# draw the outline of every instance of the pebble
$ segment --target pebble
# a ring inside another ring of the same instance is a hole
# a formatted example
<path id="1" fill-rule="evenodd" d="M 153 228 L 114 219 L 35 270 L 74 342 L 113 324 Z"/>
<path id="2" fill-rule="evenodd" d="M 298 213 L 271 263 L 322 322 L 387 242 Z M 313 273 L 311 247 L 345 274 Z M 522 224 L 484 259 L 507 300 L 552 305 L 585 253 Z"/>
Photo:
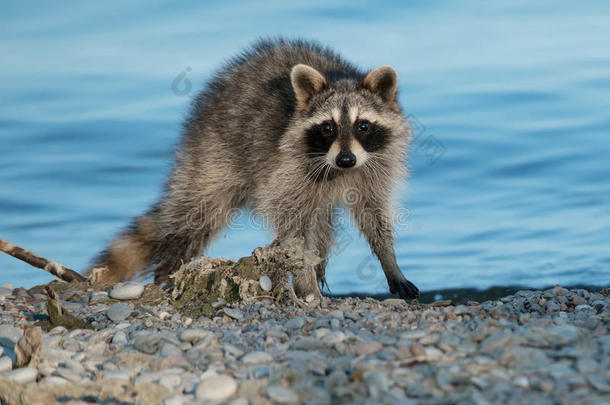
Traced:
<path id="1" fill-rule="evenodd" d="M 117 344 L 126 345 L 128 342 L 127 336 L 125 332 L 121 330 L 118 330 L 114 335 L 112 339 L 112 343 Z"/>
<path id="2" fill-rule="evenodd" d="M 132 376 L 132 372 L 130 370 L 126 369 L 120 369 L 118 370 L 114 370 L 106 372 L 103 377 L 104 380 L 118 380 L 128 382 L 130 381 Z"/>
<path id="3" fill-rule="evenodd" d="M 226 307 L 224 308 L 223 309 L 223 313 L 228 316 L 236 320 L 243 320 L 244 316 L 243 312 L 237 309 Z"/>
<path id="4" fill-rule="evenodd" d="M 126 303 L 120 302 L 111 305 L 107 310 L 106 314 L 109 319 L 114 322 L 119 322 L 125 320 L 132 312 L 132 308 Z"/>
<path id="5" fill-rule="evenodd" d="M 4 357 L 0 357 L 0 373 L 7 371 L 10 371 L 12 368 L 13 361 L 7 356 L 2 356 Z"/>
<path id="6" fill-rule="evenodd" d="M 284 324 L 285 328 L 290 330 L 297 329 L 301 329 L 304 325 L 305 321 L 303 317 L 297 317 L 289 320 Z"/>
<path id="7" fill-rule="evenodd" d="M 273 361 L 273 357 L 268 353 L 260 351 L 255 351 L 245 354 L 241 359 L 244 364 L 251 364 L 268 363 Z"/>
<path id="8" fill-rule="evenodd" d="M 259 284 L 262 290 L 267 292 L 272 290 L 272 283 L 271 279 L 267 276 L 264 275 L 259 278 Z"/>
<path id="9" fill-rule="evenodd" d="M 328 334 L 329 335 L 324 336 L 323 341 L 326 345 L 331 346 L 344 341 L 346 339 L 346 335 L 342 332 L 340 331 L 336 331 Z"/>
<path id="10" fill-rule="evenodd" d="M 61 385 L 68 384 L 71 382 L 64 378 L 57 376 L 47 376 L 41 380 L 41 383 L 46 385 L 49 386 L 56 386 Z"/>
<path id="11" fill-rule="evenodd" d="M 161 404 L 228 403 L 235 405 L 266 403 L 350 403 L 373 404 L 454 403 L 604 403 L 610 393 L 610 375 L 606 372 L 610 353 L 610 298 L 602 293 L 554 287 L 545 291 L 524 290 L 501 299 L 452 307 L 358 298 L 324 298 L 319 305 L 304 309 L 263 298 L 244 303 L 223 304 L 206 317 L 173 307 L 169 296 L 152 304 L 114 303 L 98 291 L 63 291 L 60 296 L 71 300 L 65 306 L 70 313 L 92 323 L 94 329 L 67 330 L 62 326 L 42 333 L 42 362 L 34 369 L 11 370 L 15 360 L 14 344 L 21 338 L 25 325 L 31 325 L 45 313 L 46 296 L 38 291 L 13 290 L 13 295 L 0 301 L 0 381 L 7 376 L 37 383 L 28 386 L 37 396 L 44 387 L 70 384 L 79 390 L 100 382 L 117 403 L 150 401 L 150 394 Z M 123 307 L 127 313 L 114 317 L 112 312 Z M 145 395 L 137 389 L 144 384 L 151 384 Z"/>
<path id="12" fill-rule="evenodd" d="M 375 353 L 382 350 L 383 346 L 380 342 L 374 341 L 364 341 L 358 343 L 356 347 L 356 353 L 360 356 L 367 356 Z"/>
<path id="13" fill-rule="evenodd" d="M 4 298 L 7 297 L 12 296 L 13 290 L 13 289 L 5 287 L 0 287 L 0 298 Z"/>
<path id="14" fill-rule="evenodd" d="M 225 375 L 217 375 L 215 376 L 210 376 L 203 379 L 196 389 L 196 396 L 198 399 L 213 400 L 223 400 L 232 396 L 237 390 L 237 382 L 231 376 Z"/>
<path id="15" fill-rule="evenodd" d="M 25 368 L 20 368 L 10 371 L 3 373 L 2 375 L 5 379 L 14 381 L 21 384 L 27 384 L 35 381 L 38 375 L 38 369 L 31 367 L 23 367 Z"/>
<path id="16" fill-rule="evenodd" d="M 363 381 L 369 394 L 373 398 L 377 398 L 381 396 L 381 394 L 388 390 L 389 384 L 388 380 L 384 374 L 378 371 L 368 371 L 363 374 Z"/>
<path id="17" fill-rule="evenodd" d="M 93 292 L 90 297 L 89 299 L 89 303 L 91 304 L 105 302 L 108 300 L 108 293 L 105 291 L 100 291 L 96 292 Z"/>
<path id="18" fill-rule="evenodd" d="M 269 385 L 266 390 L 268 397 L 274 401 L 281 404 L 294 404 L 298 403 L 299 399 L 298 395 L 292 390 L 278 385 Z"/>
<path id="19" fill-rule="evenodd" d="M 201 328 L 188 328 L 190 329 L 185 329 L 181 332 L 180 336 L 180 340 L 184 342 L 196 343 L 203 338 L 214 334 L 208 330 Z"/>
<path id="20" fill-rule="evenodd" d="M 0 345 L 11 349 L 15 346 L 19 339 L 24 335 L 22 330 L 7 324 L 2 324 L 0 327 Z"/>
<path id="21" fill-rule="evenodd" d="M 119 283 L 114 286 L 110 292 L 109 295 L 111 298 L 119 300 L 127 300 L 136 299 L 140 297 L 143 293 L 144 287 L 141 283 L 135 282 L 126 282 L 122 283 Z"/>
<path id="22" fill-rule="evenodd" d="M 557 346 L 563 346 L 567 345 L 572 344 L 578 339 L 580 333 L 577 327 L 572 325 L 566 324 L 561 325 L 553 326 L 546 331 L 547 336 L 550 344 Z"/>

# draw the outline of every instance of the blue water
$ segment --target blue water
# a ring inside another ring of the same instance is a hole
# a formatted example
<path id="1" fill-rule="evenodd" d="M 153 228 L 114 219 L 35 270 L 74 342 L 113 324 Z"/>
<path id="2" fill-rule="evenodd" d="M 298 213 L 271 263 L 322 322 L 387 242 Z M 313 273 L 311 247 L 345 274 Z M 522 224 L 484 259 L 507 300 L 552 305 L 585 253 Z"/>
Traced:
<path id="1" fill-rule="evenodd" d="M 255 2 L 108 2 L 2 2 L 0 12 L 0 236 L 78 270 L 131 218 L 143 212 L 159 195 L 183 118 L 195 93 L 222 62 L 259 36 L 279 34 L 317 39 L 339 50 L 348 59 L 368 69 L 383 64 L 395 65 L 400 77 L 400 101 L 412 120 L 417 136 L 409 166 L 412 176 L 399 196 L 403 209 L 396 237 L 397 258 L 407 277 L 423 289 L 520 284 L 535 287 L 557 283 L 610 285 L 610 2 L 511 1 L 507 2 L 399 2 L 389 3 L 309 1 L 306 6 L 281 1 Z M 330 262 L 327 274 L 332 293 L 388 291 L 380 267 L 352 226 L 339 230 L 338 254 Z M 272 238 L 242 215 L 243 230 L 227 230 L 206 253 L 210 255 L 238 258 Z M 51 277 L 8 256 L 0 255 L 0 283 L 28 286 L 49 281 Z"/>

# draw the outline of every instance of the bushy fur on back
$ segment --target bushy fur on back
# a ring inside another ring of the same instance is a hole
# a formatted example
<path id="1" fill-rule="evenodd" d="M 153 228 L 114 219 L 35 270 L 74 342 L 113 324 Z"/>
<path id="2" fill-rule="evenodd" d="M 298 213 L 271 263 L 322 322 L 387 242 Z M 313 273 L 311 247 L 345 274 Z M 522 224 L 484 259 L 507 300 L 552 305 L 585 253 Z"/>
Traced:
<path id="1" fill-rule="evenodd" d="M 331 246 L 335 206 L 345 206 L 350 210 L 359 228 L 380 260 L 391 290 L 406 298 L 417 296 L 417 289 L 403 277 L 395 261 L 391 220 L 391 197 L 395 184 L 402 181 L 409 136 L 408 125 L 396 101 L 396 73 L 387 65 L 365 74 L 330 50 L 315 43 L 303 41 L 266 40 L 259 42 L 228 63 L 213 78 L 195 100 L 190 116 L 185 122 L 183 138 L 176 153 L 175 163 L 162 198 L 145 214 L 135 219 L 130 227 L 111 242 L 107 250 L 96 259 L 92 267 L 107 267 L 103 281 L 125 280 L 147 270 L 154 271 L 156 281 L 163 281 L 183 263 L 195 257 L 230 220 L 236 208 L 247 207 L 267 220 L 280 240 L 296 237 L 305 239 L 307 246 L 325 259 Z M 324 261 L 317 270 L 320 282 L 324 277 Z"/>

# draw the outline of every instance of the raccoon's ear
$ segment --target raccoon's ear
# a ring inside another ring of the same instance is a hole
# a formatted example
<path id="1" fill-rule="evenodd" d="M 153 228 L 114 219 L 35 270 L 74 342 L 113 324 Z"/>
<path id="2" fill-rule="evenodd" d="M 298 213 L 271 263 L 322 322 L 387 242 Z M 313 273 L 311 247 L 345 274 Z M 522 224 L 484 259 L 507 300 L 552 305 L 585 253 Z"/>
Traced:
<path id="1" fill-rule="evenodd" d="M 327 87 L 327 82 L 324 76 L 317 70 L 307 65 L 301 64 L 297 64 L 292 68 L 290 77 L 293 89 L 294 89 L 297 101 L 298 108 L 304 108 L 314 95 L 315 95 Z"/>
<path id="2" fill-rule="evenodd" d="M 384 102 L 395 102 L 397 91 L 397 74 L 393 67 L 387 65 L 376 68 L 367 74 L 363 81 L 363 86 L 381 97 Z"/>

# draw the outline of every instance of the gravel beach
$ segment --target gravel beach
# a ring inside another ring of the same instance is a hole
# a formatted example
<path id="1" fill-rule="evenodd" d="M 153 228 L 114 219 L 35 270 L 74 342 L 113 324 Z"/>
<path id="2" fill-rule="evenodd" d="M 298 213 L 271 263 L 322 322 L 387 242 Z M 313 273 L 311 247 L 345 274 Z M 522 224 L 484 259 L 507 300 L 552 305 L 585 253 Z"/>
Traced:
<path id="1" fill-rule="evenodd" d="M 318 309 L 279 306 L 265 297 L 251 304 L 215 303 L 212 315 L 192 319 L 176 310 L 168 293 L 156 286 L 130 283 L 100 288 L 72 289 L 66 284 L 56 290 L 64 310 L 88 323 L 86 327 L 69 330 L 59 325 L 48 329 L 47 296 L 43 288 L 31 289 L 0 287 L 0 396 L 3 404 L 199 404 L 210 403 L 247 404 L 339 404 L 496 404 L 606 404 L 610 402 L 610 298 L 606 290 L 595 293 L 582 289 L 568 290 L 558 286 L 544 291 L 524 290 L 497 300 L 456 305 L 446 300 L 430 304 L 408 304 L 398 299 L 325 298 Z M 17 346 L 27 326 L 36 325 L 41 328 L 27 328 L 34 336 L 40 331 L 40 351 L 25 367 L 15 368 Z"/>

